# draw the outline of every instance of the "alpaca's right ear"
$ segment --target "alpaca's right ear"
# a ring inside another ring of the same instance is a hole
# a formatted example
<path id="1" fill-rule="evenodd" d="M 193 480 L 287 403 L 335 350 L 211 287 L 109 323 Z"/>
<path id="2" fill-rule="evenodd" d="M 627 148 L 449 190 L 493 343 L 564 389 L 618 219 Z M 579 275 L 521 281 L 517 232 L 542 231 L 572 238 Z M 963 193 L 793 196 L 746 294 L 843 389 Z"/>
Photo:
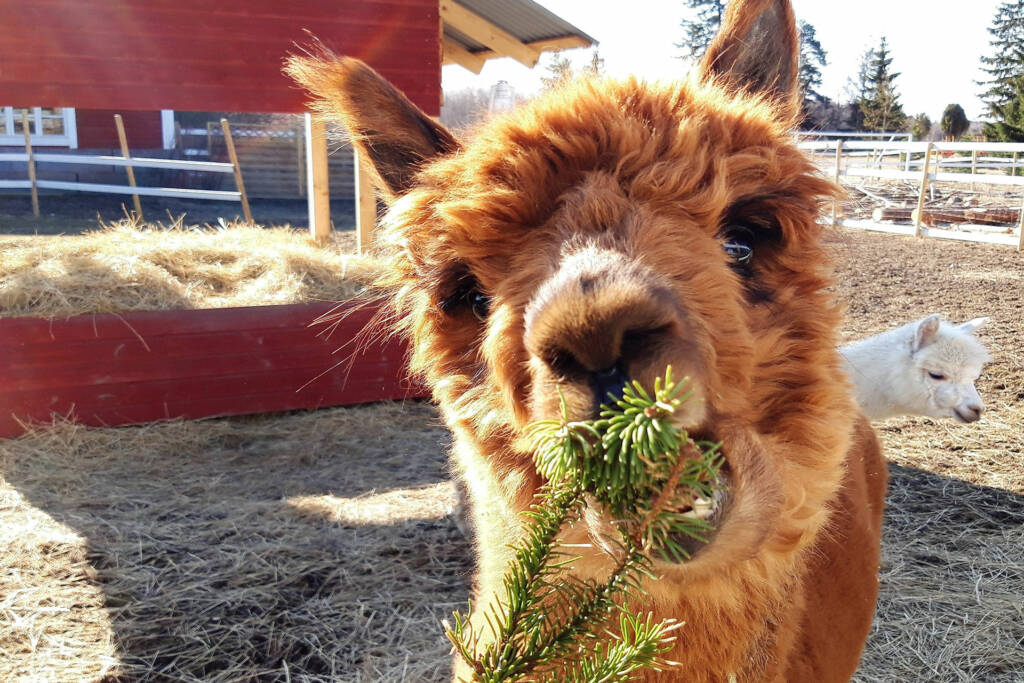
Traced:
<path id="1" fill-rule="evenodd" d="M 311 107 L 325 116 L 339 121 L 345 125 L 354 144 L 371 162 L 380 180 L 379 185 L 387 201 L 393 201 L 413 187 L 416 172 L 434 158 L 457 151 L 459 143 L 448 130 L 428 116 L 400 92 L 361 60 L 337 56 L 322 48 L 314 48 L 314 56 L 290 56 L 283 71 L 315 96 Z"/>
<path id="2" fill-rule="evenodd" d="M 964 331 L 972 334 L 987 323 L 989 322 L 990 318 L 988 317 L 978 317 L 959 325 L 959 328 Z"/>
<path id="3" fill-rule="evenodd" d="M 941 317 L 939 314 L 932 314 L 919 322 L 915 332 L 915 337 L 913 342 L 912 351 L 916 352 L 935 341 L 939 332 Z"/>

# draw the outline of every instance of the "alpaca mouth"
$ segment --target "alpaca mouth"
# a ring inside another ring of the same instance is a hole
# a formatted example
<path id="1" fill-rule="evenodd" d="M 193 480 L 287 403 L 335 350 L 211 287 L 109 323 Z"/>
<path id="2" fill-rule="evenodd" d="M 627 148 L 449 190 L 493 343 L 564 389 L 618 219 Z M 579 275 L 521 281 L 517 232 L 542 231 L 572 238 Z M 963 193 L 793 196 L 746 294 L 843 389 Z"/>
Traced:
<path id="1" fill-rule="evenodd" d="M 713 494 L 709 497 L 698 496 L 693 498 L 690 504 L 677 510 L 682 516 L 701 522 L 701 527 L 693 533 L 674 533 L 670 537 L 691 559 L 713 542 L 721 523 L 726 517 L 730 501 L 730 488 L 731 474 L 727 460 L 722 465 L 713 486 Z"/>

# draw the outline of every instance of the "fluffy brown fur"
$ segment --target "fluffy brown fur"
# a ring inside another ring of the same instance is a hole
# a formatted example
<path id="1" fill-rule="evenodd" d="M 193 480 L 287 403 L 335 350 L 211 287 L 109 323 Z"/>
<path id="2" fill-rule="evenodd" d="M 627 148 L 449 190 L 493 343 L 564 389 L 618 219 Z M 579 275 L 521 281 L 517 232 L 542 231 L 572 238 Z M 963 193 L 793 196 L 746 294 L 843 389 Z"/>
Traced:
<path id="1" fill-rule="evenodd" d="M 722 31 L 693 79 L 661 87 L 637 82 L 582 81 L 491 122 L 464 148 L 359 61 L 327 55 L 291 60 L 288 71 L 314 94 L 322 111 L 343 121 L 377 168 L 391 204 L 378 244 L 392 267 L 380 284 L 390 291 L 401 327 L 413 339 L 412 369 L 426 377 L 455 437 L 454 467 L 468 487 L 478 544 L 477 619 L 499 590 L 513 540 L 540 481 L 521 433 L 529 421 L 555 416 L 559 391 L 575 417 L 590 416 L 597 402 L 595 377 L 612 368 L 649 385 L 668 363 L 690 378 L 696 393 L 679 422 L 697 436 L 722 442 L 729 474 L 713 537 L 687 564 L 657 564 L 658 579 L 647 584 L 654 616 L 687 622 L 669 656 L 681 667 L 647 680 L 840 681 L 854 673 L 875 607 L 884 470 L 874 433 L 856 411 L 835 350 L 840 311 L 825 290 L 830 281 L 816 217 L 835 190 L 791 142 L 797 46 L 792 10 L 785 0 L 738 0 L 730 6 Z M 754 246 L 754 261 L 740 267 L 723 250 L 723 241 L 738 234 Z M 602 576 L 610 560 L 595 544 L 574 567 L 581 575 Z M 566 537 L 582 542 L 608 523 L 595 514 Z"/>

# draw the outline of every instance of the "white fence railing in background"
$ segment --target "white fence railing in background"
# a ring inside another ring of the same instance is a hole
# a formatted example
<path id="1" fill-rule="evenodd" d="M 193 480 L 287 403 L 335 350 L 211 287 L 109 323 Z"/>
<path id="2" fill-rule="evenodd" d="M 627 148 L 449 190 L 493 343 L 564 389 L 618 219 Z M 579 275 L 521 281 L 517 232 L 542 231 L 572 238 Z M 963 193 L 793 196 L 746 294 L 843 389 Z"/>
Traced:
<path id="1" fill-rule="evenodd" d="M 28 168 L 28 180 L 0 180 L 0 189 L 29 189 L 32 194 L 34 215 L 39 216 L 37 190 L 42 189 L 132 195 L 135 199 L 136 209 L 141 219 L 141 207 L 138 202 L 138 196 L 168 197 L 180 199 L 231 201 L 240 201 L 247 222 L 253 221 L 239 165 L 227 121 L 222 118 L 221 123 L 231 162 L 198 161 L 131 157 L 123 134 L 123 127 L 118 115 L 114 115 L 124 152 L 124 156 L 35 153 L 26 134 L 25 152 L 0 152 L 0 162 L 25 162 Z M 229 174 L 233 174 L 237 190 L 233 191 L 222 191 L 169 187 L 145 187 L 135 185 L 133 168 L 147 168 Z M 128 172 L 129 185 L 122 185 L 48 180 L 36 178 L 36 163 L 44 163 L 124 167 Z"/>
<path id="2" fill-rule="evenodd" d="M 838 183 L 844 178 L 873 178 L 908 181 L 918 185 L 918 205 L 912 216 L 912 225 L 863 220 L 841 220 L 838 205 L 833 209 L 833 222 L 842 226 L 902 234 L 1015 245 L 1020 250 L 1024 249 L 1024 173 L 1018 174 L 1017 169 L 1024 169 L 1024 143 L 960 142 L 935 142 L 869 138 L 892 138 L 892 134 L 797 133 L 799 147 L 813 155 L 822 169 Z M 929 184 L 934 182 L 953 183 L 973 188 L 977 185 L 1022 187 L 1017 234 L 978 233 L 925 227 L 921 225 L 924 214 L 924 200 Z M 810 136 L 837 137 L 842 139 L 803 139 Z M 943 172 L 943 169 L 967 169 L 967 172 Z M 844 139 L 855 134 L 855 139 Z"/>

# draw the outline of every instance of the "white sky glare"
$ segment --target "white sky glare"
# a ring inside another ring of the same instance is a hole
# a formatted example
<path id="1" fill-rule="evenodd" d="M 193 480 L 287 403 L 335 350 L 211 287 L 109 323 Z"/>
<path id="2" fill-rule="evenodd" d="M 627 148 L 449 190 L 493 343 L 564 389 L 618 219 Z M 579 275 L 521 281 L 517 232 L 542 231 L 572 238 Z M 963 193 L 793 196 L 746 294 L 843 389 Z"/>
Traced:
<path id="1" fill-rule="evenodd" d="M 977 97 L 982 88 L 975 83 L 986 75 L 980 71 L 980 56 L 990 54 L 988 28 L 1002 0 L 976 0 L 966 5 L 948 0 L 861 0 L 857 3 L 838 3 L 831 0 L 792 0 L 797 17 L 812 24 L 828 55 L 829 64 L 823 74 L 823 95 L 844 100 L 843 92 L 848 78 L 855 73 L 861 54 L 885 35 L 889 43 L 904 111 L 910 116 L 924 111 L 936 122 L 947 104 L 960 103 L 971 120 L 984 118 L 984 106 Z M 689 13 L 682 0 L 536 0 L 542 5 L 596 39 L 608 73 L 614 76 L 636 75 L 652 80 L 672 79 L 687 68 L 674 44 L 682 39 L 680 20 Z M 509 58 L 488 61 L 479 77 L 457 65 L 443 67 L 443 89 L 453 91 L 468 87 L 488 88 L 499 80 L 507 80 L 523 95 L 537 91 L 549 59 L 546 55 L 533 71 Z M 589 58 L 590 50 L 566 51 L 580 66 Z"/>

